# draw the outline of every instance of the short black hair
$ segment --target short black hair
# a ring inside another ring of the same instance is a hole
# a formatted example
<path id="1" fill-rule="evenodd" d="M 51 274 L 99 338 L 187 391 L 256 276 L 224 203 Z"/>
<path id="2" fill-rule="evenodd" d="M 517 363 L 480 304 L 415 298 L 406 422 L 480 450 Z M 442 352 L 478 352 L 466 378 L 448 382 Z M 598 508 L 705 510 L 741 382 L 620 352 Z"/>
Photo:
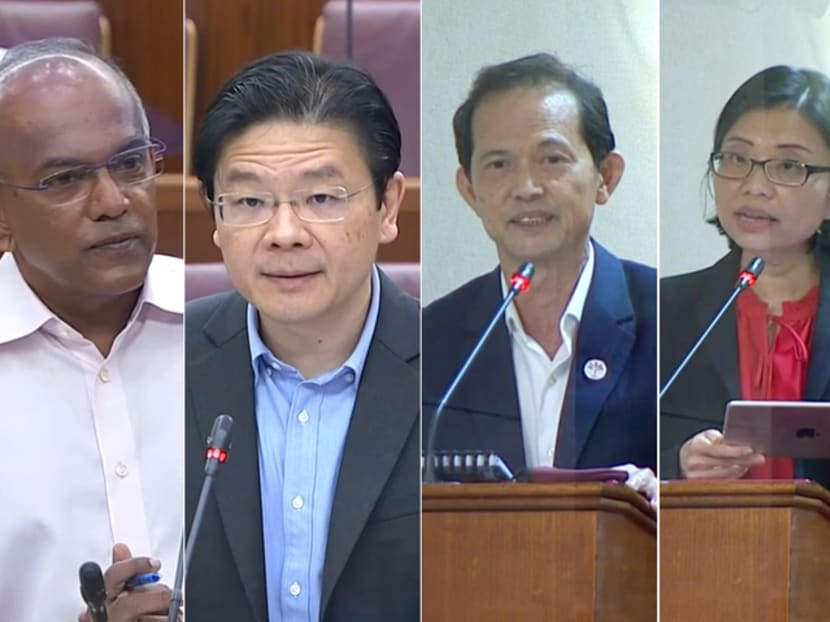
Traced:
<path id="1" fill-rule="evenodd" d="M 818 130 L 826 145 L 830 148 L 830 77 L 818 71 L 782 65 L 777 65 L 765 69 L 752 76 L 739 86 L 726 103 L 719 116 L 715 127 L 712 152 L 719 152 L 726 135 L 744 114 L 755 110 L 778 108 L 795 110 Z M 830 251 L 830 221 L 825 220 L 809 248 L 820 246 Z M 728 237 L 717 216 L 706 221 L 717 227 L 720 233 Z M 737 248 L 735 242 L 729 237 L 730 248 Z M 711 165 L 707 174 L 712 175 Z"/>
<path id="2" fill-rule="evenodd" d="M 558 86 L 568 90 L 575 98 L 578 104 L 582 137 L 591 153 L 594 164 L 598 167 L 603 160 L 615 147 L 615 139 L 610 124 L 606 103 L 599 87 L 551 54 L 538 53 L 502 63 L 484 67 L 477 75 L 467 98 L 456 111 L 453 118 L 453 126 L 458 162 L 469 177 L 473 148 L 472 121 L 476 109 L 487 95 L 510 90 L 517 87 Z"/>
<path id="3" fill-rule="evenodd" d="M 195 140 L 193 155 L 194 170 L 208 199 L 213 200 L 215 170 L 225 144 L 256 124 L 284 120 L 304 123 L 344 125 L 354 132 L 363 151 L 371 174 L 379 207 L 387 184 L 399 167 L 401 155 L 401 135 L 398 123 L 388 99 L 368 73 L 352 65 L 334 62 L 307 52 L 281 52 L 264 57 L 245 66 L 222 87 L 210 105 Z"/>

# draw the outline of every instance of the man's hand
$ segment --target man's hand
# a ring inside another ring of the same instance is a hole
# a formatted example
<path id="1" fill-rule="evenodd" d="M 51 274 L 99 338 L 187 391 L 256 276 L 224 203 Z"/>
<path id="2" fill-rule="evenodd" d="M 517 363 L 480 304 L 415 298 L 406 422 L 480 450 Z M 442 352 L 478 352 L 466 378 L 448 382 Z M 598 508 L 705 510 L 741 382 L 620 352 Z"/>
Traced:
<path id="1" fill-rule="evenodd" d="M 686 479 L 733 479 L 742 477 L 751 466 L 763 464 L 765 460 L 764 455 L 756 452 L 749 446 L 725 444 L 722 433 L 714 429 L 708 429 L 699 433 L 684 443 L 680 450 L 680 461 L 681 471 Z"/>
<path id="2" fill-rule="evenodd" d="M 153 584 L 130 590 L 125 588 L 126 581 L 137 575 L 158 571 L 161 565 L 159 561 L 146 557 L 133 557 L 126 544 L 116 543 L 112 551 L 112 564 L 104 574 L 107 597 L 108 622 L 166 622 L 172 591 L 166 586 L 159 584 Z M 78 618 L 79 622 L 93 622 L 88 612 L 84 611 Z M 180 611 L 178 618 L 179 622 L 183 619 Z"/>
<path id="3" fill-rule="evenodd" d="M 616 470 L 624 471 L 628 474 L 628 478 L 625 483 L 628 486 L 641 493 L 645 494 L 653 508 L 657 507 L 658 480 L 653 471 L 649 468 L 640 468 L 632 464 L 626 464 L 610 467 Z"/>

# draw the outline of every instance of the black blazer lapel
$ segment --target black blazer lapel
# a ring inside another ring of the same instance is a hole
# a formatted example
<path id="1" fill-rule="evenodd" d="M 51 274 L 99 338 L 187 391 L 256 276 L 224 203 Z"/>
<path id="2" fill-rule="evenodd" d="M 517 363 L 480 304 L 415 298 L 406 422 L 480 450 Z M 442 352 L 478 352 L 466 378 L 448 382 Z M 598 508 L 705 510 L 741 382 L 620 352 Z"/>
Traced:
<path id="1" fill-rule="evenodd" d="M 696 356 L 706 356 L 710 364 L 716 371 L 723 384 L 721 388 L 727 400 L 738 399 L 741 393 L 738 373 L 739 367 L 737 332 L 736 300 L 724 314 L 714 327 Z M 740 267 L 740 252 L 733 251 L 717 262 L 710 270 L 711 287 L 703 290 L 695 310 L 697 325 L 693 341 L 687 346 L 690 348 L 714 318 L 733 290 L 737 280 Z"/>
<path id="2" fill-rule="evenodd" d="M 610 393 L 619 380 L 635 341 L 634 310 L 628 292 L 625 275 L 620 261 L 594 241 L 595 264 L 593 277 L 583 311 L 569 381 L 570 396 L 566 395 L 561 415 L 555 458 L 555 465 L 568 468 L 576 467 L 592 429 Z M 605 363 L 606 371 L 604 377 L 593 381 L 585 373 L 586 364 L 595 360 Z"/>
<path id="3" fill-rule="evenodd" d="M 497 324 L 469 370 L 469 376 L 462 381 L 454 397 L 449 400 L 447 408 L 468 411 L 453 414 L 462 417 L 475 417 L 474 425 L 486 429 L 494 419 L 498 421 L 499 435 L 488 435 L 488 445 L 474 448 L 493 450 L 519 475 L 526 470 L 526 463 L 517 386 L 510 337 L 503 317 Z M 503 300 L 501 270 L 497 267 L 484 282 L 483 286 L 469 302 L 468 314 L 462 324 L 464 338 L 462 346 L 463 355 L 461 362 L 467 357 Z M 447 381 L 447 387 L 452 380 L 451 376 Z"/>
<path id="4" fill-rule="evenodd" d="M 216 345 L 216 349 L 191 364 L 191 374 L 209 380 L 199 383 L 200 391 L 192 391 L 190 397 L 193 402 L 198 426 L 203 439 L 209 435 L 214 419 L 219 414 L 225 413 L 233 416 L 232 447 L 226 463 L 214 481 L 213 490 L 228 542 L 248 598 L 259 619 L 265 620 L 267 614 L 258 458 L 257 432 L 254 405 L 253 378 L 245 322 L 245 303 L 240 297 L 236 297 L 222 307 L 205 323 L 204 330 L 210 340 Z"/>
<path id="5" fill-rule="evenodd" d="M 321 620 L 325 614 L 330 597 L 348 559 L 376 504 L 393 469 L 398 462 L 407 439 L 418 426 L 420 395 L 420 380 L 418 368 L 411 363 L 419 357 L 420 337 L 409 325 L 399 330 L 398 317 L 404 317 L 406 322 L 418 322 L 418 309 L 385 275 L 381 275 L 381 302 L 375 334 L 368 353 L 349 428 L 339 472 L 332 508 L 322 583 Z M 420 479 L 418 464 L 413 463 L 414 479 Z"/>
<path id="6" fill-rule="evenodd" d="M 805 389 L 804 399 L 815 401 L 830 401 L 830 257 L 825 253 L 817 252 L 821 276 L 819 299 L 815 326 L 812 340 L 807 379 Z"/>

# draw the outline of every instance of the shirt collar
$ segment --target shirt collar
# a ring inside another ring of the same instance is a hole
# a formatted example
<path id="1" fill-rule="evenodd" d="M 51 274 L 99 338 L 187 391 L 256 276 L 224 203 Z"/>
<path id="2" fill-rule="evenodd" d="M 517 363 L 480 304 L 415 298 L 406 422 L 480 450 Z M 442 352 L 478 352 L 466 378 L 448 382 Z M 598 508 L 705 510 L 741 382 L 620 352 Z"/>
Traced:
<path id="1" fill-rule="evenodd" d="M 379 314 L 380 300 L 380 279 L 377 267 L 373 265 L 372 274 L 372 292 L 366 320 L 360 337 L 354 349 L 342 365 L 335 369 L 320 375 L 317 379 L 323 383 L 347 370 L 354 374 L 354 384 L 358 387 Z M 300 373 L 294 367 L 278 359 L 265 344 L 260 336 L 257 310 L 249 303 L 247 307 L 246 321 L 250 353 L 255 382 L 259 380 L 261 370 L 263 365 L 270 365 L 279 373 Z"/>
<path id="2" fill-rule="evenodd" d="M 23 338 L 39 330 L 51 321 L 63 324 L 65 323 L 47 307 L 25 281 L 12 254 L 7 252 L 0 259 L 0 301 L 3 301 L 3 320 L 0 324 L 0 344 Z M 163 311 L 183 316 L 184 302 L 184 277 L 182 260 L 176 258 L 156 255 L 152 260 L 138 301 L 128 323 L 132 322 L 147 304 Z"/>
<path id="3" fill-rule="evenodd" d="M 593 275 L 595 261 L 592 241 L 590 239 L 586 246 L 586 256 L 572 294 L 560 319 L 559 327 L 563 341 L 573 338 L 580 323 Z M 505 318 L 509 333 L 515 337 L 528 338 L 525 332 L 515 305 L 515 298 L 506 309 Z M 507 280 L 502 272 L 502 295 L 506 296 L 509 289 Z"/>

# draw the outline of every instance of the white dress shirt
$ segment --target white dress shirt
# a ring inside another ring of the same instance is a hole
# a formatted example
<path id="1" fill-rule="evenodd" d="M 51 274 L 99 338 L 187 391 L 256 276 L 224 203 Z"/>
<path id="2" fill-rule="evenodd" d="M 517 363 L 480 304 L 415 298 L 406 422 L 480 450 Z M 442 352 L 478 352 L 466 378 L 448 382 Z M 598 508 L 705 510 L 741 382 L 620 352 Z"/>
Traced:
<path id="1" fill-rule="evenodd" d="M 521 418 L 525 455 L 528 468 L 553 465 L 561 412 L 573 358 L 575 342 L 594 269 L 594 250 L 590 240 L 586 252 L 586 258 L 573 291 L 559 323 L 561 344 L 552 360 L 540 344 L 525 332 L 514 301 L 506 309 L 506 322 L 511 342 Z M 503 293 L 507 294 L 508 286 L 503 276 Z"/>
<path id="2" fill-rule="evenodd" d="M 183 263 L 178 259 L 156 255 L 134 312 L 105 359 L 92 343 L 49 311 L 22 278 L 11 253 L 0 258 L 0 428 L 2 432 L 0 500 L 0 609 L 4 620 L 19 622 L 73 622 L 84 606 L 79 593 L 78 568 L 84 561 L 96 561 L 104 570 L 111 564 L 111 547 L 116 541 L 127 544 L 134 555 L 161 559 L 163 581 L 172 585 L 183 519 Z"/>

